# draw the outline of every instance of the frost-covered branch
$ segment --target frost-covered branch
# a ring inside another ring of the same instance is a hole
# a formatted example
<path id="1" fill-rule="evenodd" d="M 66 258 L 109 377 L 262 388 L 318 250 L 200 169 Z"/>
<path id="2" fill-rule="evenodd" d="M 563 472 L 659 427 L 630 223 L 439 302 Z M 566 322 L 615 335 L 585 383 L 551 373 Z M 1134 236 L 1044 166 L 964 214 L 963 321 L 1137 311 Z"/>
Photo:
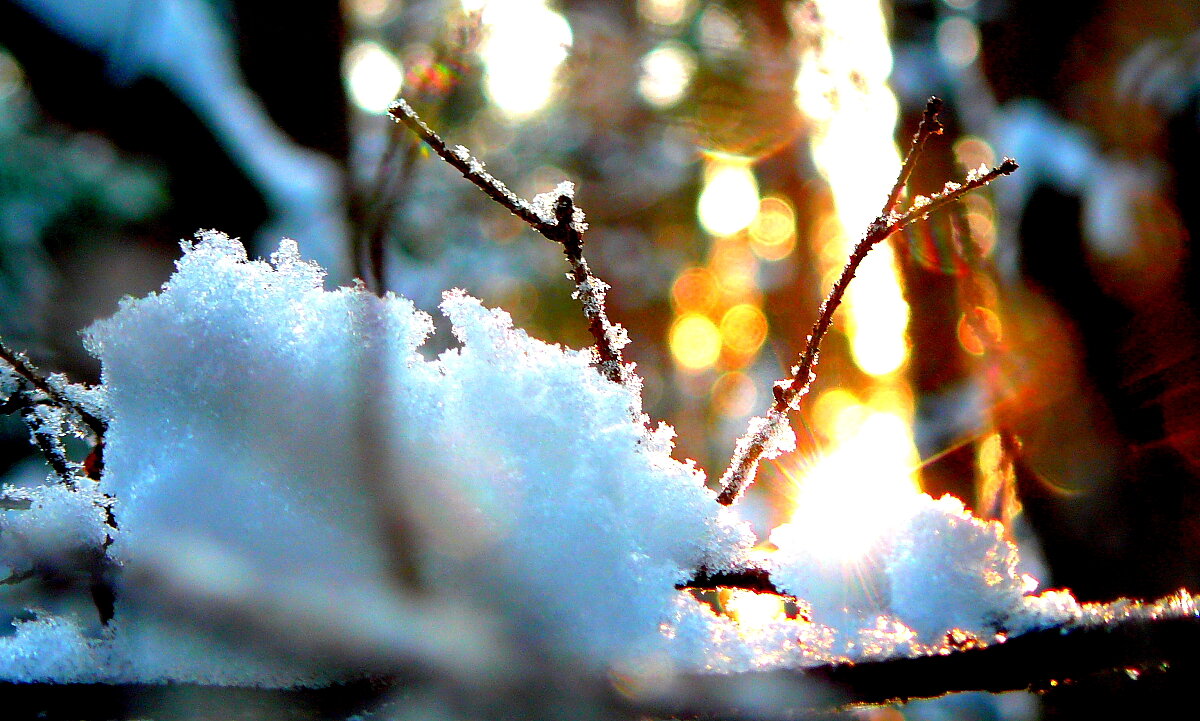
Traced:
<path id="1" fill-rule="evenodd" d="M 608 320 L 605 303 L 605 294 L 609 286 L 591 273 L 582 251 L 583 242 L 582 235 L 587 229 L 583 211 L 575 206 L 573 201 L 574 185 L 568 182 L 561 183 L 552 191 L 535 196 L 532 202 L 520 197 L 485 169 L 484 163 L 473 156 L 467 148 L 460 145 L 450 148 L 440 136 L 427 125 L 403 98 L 396 100 L 388 110 L 392 118 L 408 127 L 439 156 L 490 197 L 549 240 L 561 244 L 571 269 L 570 276 L 577 286 L 572 295 L 582 304 L 591 335 L 595 341 L 596 367 L 608 379 L 620 384 L 625 378 L 621 349 L 629 342 L 624 328 Z"/>
<path id="2" fill-rule="evenodd" d="M 985 691 L 993 693 L 1021 690 L 1044 691 L 1107 676 L 1122 676 L 1134 683 L 1141 675 L 1195 667 L 1195 649 L 1200 642 L 1200 616 L 1196 597 L 1184 592 L 1148 604 L 1124 599 L 1110 603 L 1085 606 L 1083 617 L 1072 623 L 1031 632 L 989 645 L 936 655 L 820 667 L 801 672 L 781 672 L 826 682 L 844 693 L 847 703 L 877 705 L 919 698 L 931 698 L 962 691 Z"/>
<path id="3" fill-rule="evenodd" d="M 69 383 L 60 373 L 47 378 L 23 353 L 12 350 L 0 339 L 0 358 L 11 370 L 17 381 L 17 388 L 0 406 L 0 411 L 7 413 L 19 410 L 30 431 L 32 440 L 57 475 L 68 485 L 73 485 L 73 478 L 81 469 L 89 478 L 98 479 L 101 471 L 103 442 L 106 423 L 101 417 L 68 394 Z M 65 413 L 79 418 L 92 436 L 93 450 L 81 468 L 69 460 L 61 440 L 64 427 L 70 423 Z"/>
<path id="4" fill-rule="evenodd" d="M 942 108 L 940 99 L 931 98 L 897 179 L 879 215 L 853 249 L 848 262 L 823 302 L 798 363 L 792 367 L 792 377 L 774 384 L 774 401 L 766 416 L 752 419 L 749 429 L 736 443 L 734 454 L 721 480 L 718 501 L 726 505 L 732 504 L 754 480 L 760 460 L 778 455 L 784 442 L 782 437 L 788 430 L 788 413 L 798 409 L 814 380 L 821 342 L 832 325 L 833 316 L 858 268 L 872 248 L 898 231 L 959 199 L 968 193 L 1016 170 L 1017 162 L 1006 157 L 999 166 L 990 170 L 984 168 L 970 171 L 962 184 L 951 182 L 945 184 L 943 191 L 931 197 L 917 196 L 905 212 L 897 213 L 895 209 L 901 193 L 927 139 L 943 130 L 936 113 Z"/>
<path id="5" fill-rule="evenodd" d="M 917 131 L 912 138 L 899 174 L 885 204 L 881 215 L 886 216 L 895 210 L 925 144 L 929 137 L 942 134 L 944 128 L 938 116 L 944 107 L 944 102 L 936 96 L 931 96 L 928 100 Z"/>
<path id="6" fill-rule="evenodd" d="M 104 420 L 65 395 L 60 388 L 56 388 L 29 360 L 24 354 L 12 350 L 0 338 L 0 359 L 6 362 L 16 374 L 23 378 L 37 390 L 46 395 L 55 405 L 70 410 L 78 415 L 97 437 L 102 437 L 107 424 Z"/>

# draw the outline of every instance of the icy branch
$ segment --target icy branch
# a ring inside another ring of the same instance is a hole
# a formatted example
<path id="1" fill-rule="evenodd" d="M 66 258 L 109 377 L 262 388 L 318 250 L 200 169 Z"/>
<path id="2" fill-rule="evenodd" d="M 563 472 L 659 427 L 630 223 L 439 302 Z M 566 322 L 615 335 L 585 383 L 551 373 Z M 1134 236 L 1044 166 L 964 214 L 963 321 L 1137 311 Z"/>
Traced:
<path id="1" fill-rule="evenodd" d="M 925 143 L 931 135 L 941 135 L 944 128 L 938 116 L 944 106 L 944 102 L 936 96 L 931 96 L 928 101 L 917 130 L 912 139 L 900 172 L 884 206 L 882 215 L 886 216 L 894 210 L 899 202 L 900 197 L 910 177 Z"/>
<path id="2" fill-rule="evenodd" d="M 1012 158 L 1005 158 L 997 168 L 981 173 L 972 170 L 963 184 L 947 183 L 942 192 L 929 198 L 918 196 L 908 210 L 901 214 L 895 213 L 899 197 L 929 136 L 941 133 L 942 127 L 936 116 L 942 105 L 939 99 L 931 97 L 897 179 L 878 217 L 870 224 L 865 235 L 855 246 L 847 264 L 820 307 L 819 316 L 812 329 L 798 363 L 792 369 L 792 377 L 774 385 L 774 402 L 766 416 L 753 419 L 747 432 L 736 442 L 734 454 L 722 478 L 718 502 L 731 505 L 753 481 L 761 458 L 774 458 L 782 448 L 780 439 L 788 430 L 788 413 L 797 409 L 814 382 L 820 344 L 832 324 L 833 316 L 858 268 L 872 248 L 895 233 L 1001 176 L 1014 172 L 1018 166 Z"/>
<path id="3" fill-rule="evenodd" d="M 12 350 L 0 339 L 0 358 L 20 380 L 20 387 L 0 408 L 6 412 L 20 410 L 24 421 L 30 429 L 32 440 L 64 483 L 73 485 L 72 479 L 80 469 L 68 460 L 61 442 L 62 433 L 58 432 L 69 421 L 62 414 L 73 414 L 81 420 L 92 436 L 93 450 L 84 466 L 87 475 L 96 480 L 100 476 L 104 434 L 107 424 L 101 417 L 66 393 L 68 385 L 60 374 L 46 378 L 24 354 Z"/>
<path id="4" fill-rule="evenodd" d="M 582 234 L 587 228 L 583 212 L 573 205 L 573 184 L 563 182 L 552 192 L 538 195 L 532 203 L 520 197 L 485 169 L 485 164 L 460 145 L 450 148 L 440 136 L 427 125 L 404 99 L 399 98 L 390 106 L 389 113 L 394 120 L 405 125 L 438 155 L 491 198 L 549 240 L 561 244 L 571 270 L 569 277 L 577 284 L 573 295 L 582 305 L 591 335 L 595 341 L 596 366 L 603 376 L 617 383 L 624 382 L 625 374 L 621 351 L 627 340 L 624 328 L 609 321 L 604 303 L 605 291 L 610 287 L 592 274 L 582 253 Z"/>

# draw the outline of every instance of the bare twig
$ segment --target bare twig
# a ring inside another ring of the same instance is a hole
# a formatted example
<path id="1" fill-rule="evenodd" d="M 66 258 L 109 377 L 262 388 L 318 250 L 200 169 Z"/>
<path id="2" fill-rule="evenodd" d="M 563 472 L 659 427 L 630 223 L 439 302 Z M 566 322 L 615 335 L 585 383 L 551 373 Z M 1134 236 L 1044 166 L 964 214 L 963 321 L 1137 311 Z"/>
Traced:
<path id="1" fill-rule="evenodd" d="M 788 413 L 797 409 L 814 380 L 820 344 L 831 326 L 833 316 L 858 268 L 873 247 L 893 234 L 999 177 L 1015 171 L 1018 166 L 1014 160 L 1006 157 L 999 166 L 986 172 L 971 171 L 963 184 L 947 183 L 942 192 L 929 198 L 918 196 L 908 210 L 901 214 L 895 212 L 896 203 L 928 137 L 941 132 L 942 126 L 935 116 L 942 105 L 938 98 L 931 98 L 896 182 L 885 203 L 881 214 L 870 224 L 865 235 L 854 247 L 848 262 L 823 303 L 798 364 L 793 366 L 791 379 L 777 382 L 774 387 L 774 403 L 764 418 L 753 419 L 749 430 L 737 443 L 733 457 L 721 480 L 721 491 L 717 498 L 719 503 L 730 506 L 753 481 L 760 459 L 774 446 L 772 441 L 788 424 Z"/>
<path id="2" fill-rule="evenodd" d="M 451 148 L 427 125 L 404 99 L 397 99 L 388 111 L 396 121 L 404 124 L 438 155 L 491 198 L 549 240 L 561 244 L 571 269 L 571 277 L 577 286 L 573 296 L 581 302 L 591 335 L 595 341 L 596 366 L 603 376 L 617 383 L 624 382 L 625 373 L 621 350 L 627 341 L 624 329 L 610 322 L 605 307 L 605 293 L 609 286 L 592 274 L 582 253 L 582 234 L 587 228 L 582 212 L 573 203 L 573 187 L 568 183 L 561 184 L 552 194 L 544 194 L 531 203 L 510 190 L 504 183 L 485 170 L 484 163 L 471 155 L 468 149 L 461 145 Z"/>
<path id="3" fill-rule="evenodd" d="M 22 419 L 28 428 L 33 442 L 59 479 L 59 482 L 74 490 L 76 486 L 75 479 L 78 473 L 82 468 L 68 459 L 65 449 L 58 434 L 48 431 L 44 423 L 38 417 L 39 407 L 46 404 L 33 403 L 24 407 L 21 412 Z"/>

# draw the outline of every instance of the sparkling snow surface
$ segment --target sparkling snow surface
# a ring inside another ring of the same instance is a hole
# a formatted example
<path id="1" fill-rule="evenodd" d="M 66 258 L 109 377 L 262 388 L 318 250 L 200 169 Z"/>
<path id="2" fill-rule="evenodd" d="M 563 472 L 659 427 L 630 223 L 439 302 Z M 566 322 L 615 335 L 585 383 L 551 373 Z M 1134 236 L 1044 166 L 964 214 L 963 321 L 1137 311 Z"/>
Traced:
<path id="1" fill-rule="evenodd" d="M 40 544 L 99 545 L 106 532 L 96 493 L 111 495 L 118 526 L 108 553 L 121 567 L 115 620 L 102 632 L 73 616 L 38 613 L 0 641 L 0 678 L 27 681 L 160 681 L 276 685 L 317 682 L 311 668 L 293 667 L 264 650 L 239 648 L 245 631 L 213 639 L 193 612 L 200 601 L 218 610 L 219 625 L 243 620 L 283 648 L 294 641 L 279 626 L 300 638 L 360 636 L 374 640 L 384 661 L 395 648 L 417 657 L 435 652 L 429 639 L 450 634 L 397 596 L 399 555 L 418 569 L 422 586 L 492 611 L 547 648 L 599 665 L 646 653 L 673 658 L 680 666 L 719 672 L 928 652 L 957 627 L 989 643 L 1000 634 L 1078 619 L 1079 608 L 1069 594 L 1029 595 L 1035 583 L 1015 573 L 1016 550 L 1002 538 L 1000 526 L 972 519 L 954 499 L 917 498 L 871 555 L 864 576 L 872 589 L 853 606 L 841 604 L 845 570 L 825 568 L 779 528 L 772 539 L 780 548 L 765 561 L 778 585 L 811 603 L 813 620 L 780 620 L 745 628 L 674 587 L 700 568 L 736 568 L 751 559 L 752 534 L 705 486 L 702 472 L 671 457 L 671 429 L 645 430 L 637 385 L 608 382 L 590 365 L 592 353 L 543 343 L 512 327 L 509 316 L 453 289 L 441 304 L 461 345 L 428 362 L 416 351 L 432 330 L 431 319 L 402 297 L 375 297 L 360 287 L 323 291 L 323 272 L 285 239 L 269 261 L 248 259 L 242 243 L 210 230 L 185 246 L 177 271 L 157 295 L 124 301 L 117 314 L 87 330 L 86 345 L 103 363 L 103 387 L 87 399 L 110 420 L 102 483 L 75 494 L 58 485 L 31 492 L 31 509 L 0 512 L 0 545 L 6 565 L 19 572 Z M 464 647 L 484 638 L 463 625 Z"/>

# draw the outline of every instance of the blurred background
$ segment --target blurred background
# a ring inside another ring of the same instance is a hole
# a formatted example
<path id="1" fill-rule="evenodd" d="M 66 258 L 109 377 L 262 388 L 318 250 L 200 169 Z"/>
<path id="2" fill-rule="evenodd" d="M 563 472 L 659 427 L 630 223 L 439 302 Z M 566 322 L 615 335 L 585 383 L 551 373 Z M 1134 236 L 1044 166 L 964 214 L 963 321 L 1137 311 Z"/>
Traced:
<path id="1" fill-rule="evenodd" d="M 816 384 L 795 424 L 801 450 L 766 467 L 743 507 L 761 535 L 790 519 L 842 550 L 865 547 L 897 488 L 956 494 L 979 515 L 1006 520 L 1036 576 L 1087 601 L 1200 588 L 1200 280 L 1190 241 L 1200 222 L 1193 162 L 1200 159 L 1200 5 L 1176 0 L 1059 2 L 1052 13 L 1030 0 L 854 0 L 722 2 L 718 0 L 349 0 L 309 4 L 232 0 L 0 0 L 0 336 L 47 368 L 95 382 L 99 370 L 82 349 L 77 331 L 115 311 L 119 297 L 152 292 L 170 275 L 180 240 L 205 227 L 242 237 L 263 256 L 285 235 L 331 270 L 331 285 L 359 276 L 434 311 L 442 289 L 460 287 L 507 312 L 535 337 L 579 348 L 591 342 L 565 279 L 562 252 L 491 202 L 384 116 L 398 91 L 452 144 L 464 144 L 525 198 L 570 178 L 591 225 L 584 250 L 595 273 L 612 285 L 608 314 L 632 335 L 626 353 L 645 382 L 645 411 L 679 431 L 677 458 L 694 458 L 716 478 L 748 419 L 769 406 L 771 382 L 786 376 L 849 249 L 881 207 L 928 95 L 946 98 L 946 134 L 930 142 L 910 188 L 925 195 L 1009 154 L 1022 169 L 875 250 L 862 268 L 824 346 Z M 18 419 L 0 417 L 0 470 L 11 483 L 40 482 L 44 475 Z M 1113 699 L 1096 694 L 1052 698 L 1047 716 L 1112 708 Z"/>

